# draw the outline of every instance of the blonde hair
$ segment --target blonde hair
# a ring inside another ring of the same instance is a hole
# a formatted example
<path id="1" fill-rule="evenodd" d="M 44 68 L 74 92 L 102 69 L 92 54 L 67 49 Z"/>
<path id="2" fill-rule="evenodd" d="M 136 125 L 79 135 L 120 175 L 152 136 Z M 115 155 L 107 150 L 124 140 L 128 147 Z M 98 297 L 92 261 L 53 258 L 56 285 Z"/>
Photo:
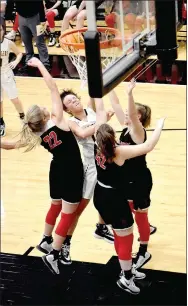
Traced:
<path id="1" fill-rule="evenodd" d="M 20 139 L 17 143 L 17 147 L 27 146 L 27 148 L 24 152 L 29 152 L 30 151 L 38 145 L 40 145 L 41 141 L 41 140 L 40 136 L 36 135 L 37 132 L 42 132 L 45 123 L 44 120 L 44 115 L 39 106 L 35 105 L 32 105 L 28 110 L 26 114 L 23 127 L 21 132 L 20 133 Z"/>
<path id="2" fill-rule="evenodd" d="M 144 128 L 148 128 L 146 127 L 150 126 L 151 120 L 151 108 L 149 106 L 138 103 L 135 103 L 136 107 L 137 107 L 137 111 L 139 112 L 141 116 L 140 120 Z"/>

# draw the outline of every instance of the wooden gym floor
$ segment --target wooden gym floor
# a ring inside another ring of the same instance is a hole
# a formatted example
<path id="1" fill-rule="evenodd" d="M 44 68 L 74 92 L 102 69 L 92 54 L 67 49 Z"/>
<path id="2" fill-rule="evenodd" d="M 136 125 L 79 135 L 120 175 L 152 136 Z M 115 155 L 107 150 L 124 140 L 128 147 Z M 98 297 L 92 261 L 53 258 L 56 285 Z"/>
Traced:
<path id="1" fill-rule="evenodd" d="M 186 86 L 176 85 L 166 85 L 139 83 L 134 92 L 135 100 L 150 105 L 152 109 L 152 129 L 155 125 L 156 120 L 162 116 L 167 116 L 165 127 L 160 140 L 155 150 L 148 155 L 147 159 L 153 175 L 154 186 L 152 192 L 152 204 L 149 215 L 151 224 L 157 226 L 158 230 L 151 238 L 149 248 L 153 259 L 145 266 L 150 269 L 186 273 Z M 50 204 L 48 188 L 48 178 L 49 164 L 51 157 L 43 148 L 39 148 L 27 154 L 20 151 L 1 151 L 1 223 L 2 229 L 1 251 L 6 253 L 23 254 L 29 247 L 34 246 L 39 242 L 42 236 L 45 216 Z M 81 218 L 72 240 L 71 255 L 73 260 L 100 263 L 106 263 L 115 253 L 113 246 L 103 241 L 94 238 L 93 234 L 97 220 L 97 213 L 91 201 Z M 17 77 L 16 80 L 19 91 L 19 96 L 27 110 L 28 106 L 36 103 L 49 108 L 51 104 L 49 92 L 42 78 L 35 78 Z M 5 96 L 4 101 L 4 117 L 6 124 L 6 138 L 10 139 L 19 133 L 21 125 L 11 102 Z M 87 91 L 80 91 L 80 81 L 74 80 L 57 79 L 56 81 L 59 89 L 72 88 L 82 96 L 83 103 L 87 103 Z M 120 84 L 117 88 L 117 93 L 122 104 L 126 107 L 125 84 Z M 134 253 L 138 248 L 138 233 L 135 225 Z M 111 121 L 112 126 L 118 131 L 121 129 L 115 117 Z M 41 256 L 40 252 L 35 249 L 29 255 Z M 104 97 L 106 108 L 110 108 L 108 97 Z"/>

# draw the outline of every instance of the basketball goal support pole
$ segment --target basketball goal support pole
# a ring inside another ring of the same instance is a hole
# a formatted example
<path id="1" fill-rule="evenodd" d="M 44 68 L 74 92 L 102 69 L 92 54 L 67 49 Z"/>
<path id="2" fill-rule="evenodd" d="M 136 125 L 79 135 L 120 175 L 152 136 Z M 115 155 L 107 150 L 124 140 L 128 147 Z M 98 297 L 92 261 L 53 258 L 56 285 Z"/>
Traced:
<path id="1" fill-rule="evenodd" d="M 177 44 L 177 31 L 176 8 L 176 0 L 165 1 L 161 1 L 155 0 L 155 4 L 156 26 L 156 39 L 157 41 L 156 52 L 159 60 L 171 64 L 176 60 L 178 55 L 177 52 L 178 45 Z"/>

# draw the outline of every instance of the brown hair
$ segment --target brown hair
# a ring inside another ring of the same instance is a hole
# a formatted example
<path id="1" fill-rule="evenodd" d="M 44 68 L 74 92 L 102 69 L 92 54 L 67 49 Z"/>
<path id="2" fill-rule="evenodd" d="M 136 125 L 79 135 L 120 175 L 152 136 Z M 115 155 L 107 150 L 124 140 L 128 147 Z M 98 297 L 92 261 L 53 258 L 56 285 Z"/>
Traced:
<path id="1" fill-rule="evenodd" d="M 114 157 L 115 157 L 115 148 L 117 143 L 115 139 L 115 133 L 112 127 L 109 125 L 105 123 L 106 124 L 102 124 L 98 129 L 96 133 L 96 140 L 98 147 L 98 152 L 99 154 L 103 154 L 108 162 L 110 163 L 112 162 Z"/>
<path id="2" fill-rule="evenodd" d="M 26 152 L 30 151 L 34 148 L 41 143 L 41 138 L 34 133 L 41 132 L 42 132 L 45 123 L 44 120 L 44 115 L 39 106 L 35 105 L 32 105 L 28 110 L 25 117 L 24 124 L 22 130 L 20 134 L 21 135 L 20 139 L 17 143 L 17 147 L 23 146 L 27 146 Z"/>
<path id="3" fill-rule="evenodd" d="M 149 106 L 138 103 L 135 103 L 136 107 L 137 107 L 137 111 L 139 112 L 141 116 L 140 120 L 143 126 L 143 127 L 148 128 L 146 127 L 150 126 L 151 120 L 151 108 Z"/>
<path id="4" fill-rule="evenodd" d="M 64 104 L 64 98 L 68 95 L 73 95 L 77 97 L 79 99 L 81 98 L 71 89 L 66 89 L 64 90 L 60 93 L 61 100 L 63 105 L 63 110 L 67 112 L 68 112 L 67 109 L 67 108 Z"/>

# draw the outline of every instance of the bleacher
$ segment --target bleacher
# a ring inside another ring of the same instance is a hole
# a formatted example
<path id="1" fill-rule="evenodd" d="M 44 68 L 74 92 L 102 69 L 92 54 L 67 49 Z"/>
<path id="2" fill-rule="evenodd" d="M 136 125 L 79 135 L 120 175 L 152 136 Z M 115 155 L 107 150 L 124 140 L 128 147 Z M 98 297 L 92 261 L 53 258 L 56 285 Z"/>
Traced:
<path id="1" fill-rule="evenodd" d="M 52 69 L 52 75 L 55 77 L 62 77 L 79 78 L 78 74 L 67 55 L 67 52 L 60 48 L 54 47 L 48 47 Z M 185 73 L 183 65 L 179 64 L 179 68 L 172 66 L 172 76 L 166 78 L 164 75 L 161 75 L 161 68 L 158 62 L 155 66 L 149 69 L 142 75 L 140 77 L 138 81 L 147 82 L 172 83 L 174 84 L 181 83 L 184 78 Z M 187 27 L 188 26 L 184 25 L 177 34 L 177 39 L 179 44 L 178 61 L 186 61 L 186 51 L 187 31 Z M 97 27 L 106 27 L 105 19 L 105 15 L 104 8 L 103 7 L 98 11 L 97 20 Z M 56 17 L 55 24 L 55 28 L 57 40 L 60 34 L 61 28 L 62 20 L 58 20 Z M 22 46 L 20 36 L 18 31 L 15 42 L 18 47 L 23 54 L 25 53 L 25 48 Z M 6 21 L 7 32 L 12 31 L 13 21 L 16 12 L 13 9 L 11 22 Z M 66 11 L 68 7 L 76 1 L 67 1 L 63 1 L 64 6 Z M 75 27 L 76 23 L 75 21 L 72 21 L 70 25 L 70 29 Z M 45 35 L 46 44 L 48 44 L 49 35 Z M 34 53 L 38 54 L 37 46 L 34 46 Z M 125 31 L 129 31 L 126 24 L 124 26 Z M 86 20 L 84 26 L 88 27 L 87 26 L 87 22 Z M 157 56 L 152 56 L 151 59 L 156 57 Z M 142 67 L 137 68 L 141 69 Z"/>

